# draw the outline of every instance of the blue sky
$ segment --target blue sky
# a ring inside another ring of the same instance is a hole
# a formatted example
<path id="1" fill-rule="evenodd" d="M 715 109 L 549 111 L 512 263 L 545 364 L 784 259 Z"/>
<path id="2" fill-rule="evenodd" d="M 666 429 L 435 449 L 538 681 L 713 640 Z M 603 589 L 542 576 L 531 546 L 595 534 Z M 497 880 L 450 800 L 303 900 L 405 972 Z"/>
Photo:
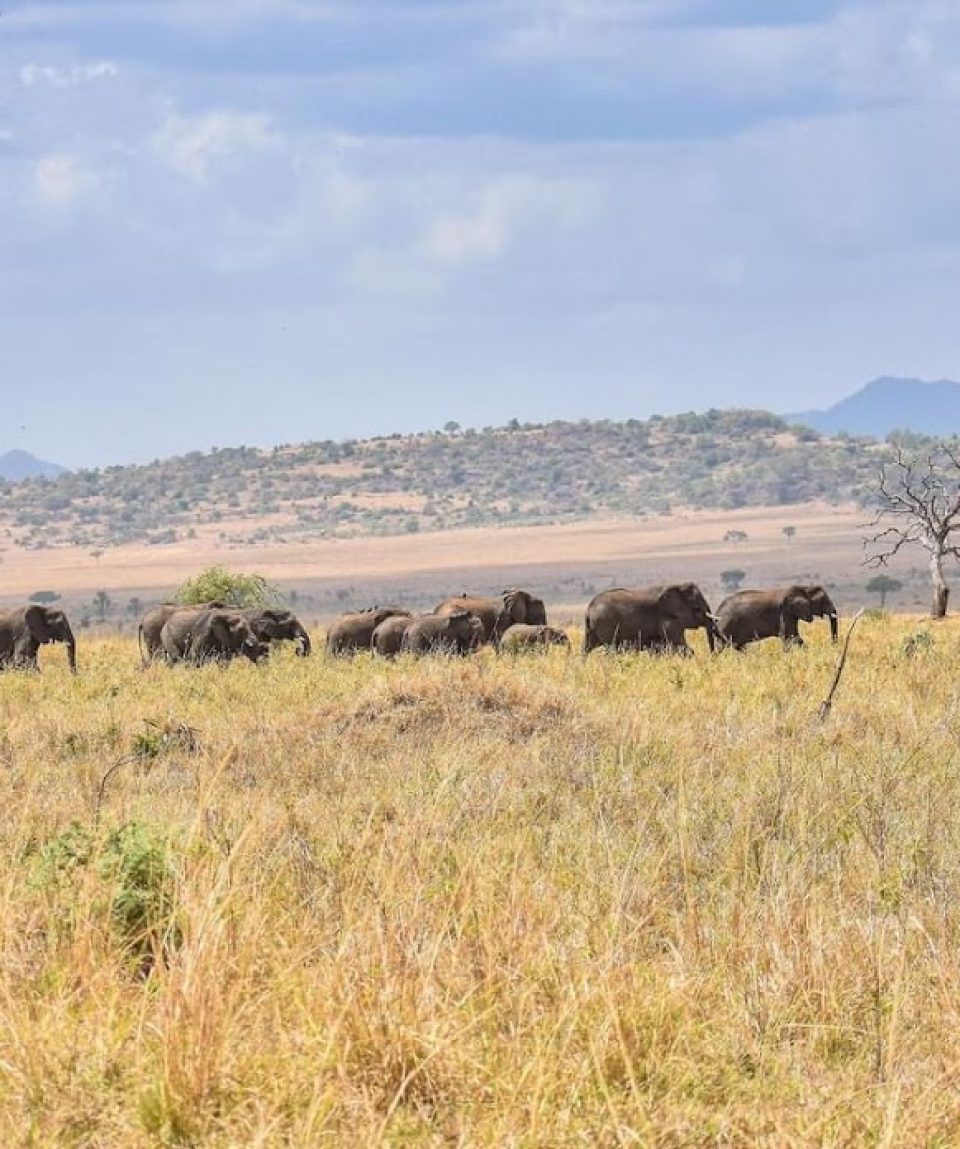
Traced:
<path id="1" fill-rule="evenodd" d="M 879 373 L 960 378 L 960 17 L 958 0 L 65 0 L 7 3 L 0 18 L 0 448 L 20 447 L 70 465 L 108 465 L 208 447 L 298 441 L 530 419 L 633 416 L 738 404 L 788 410 L 827 405 Z"/>

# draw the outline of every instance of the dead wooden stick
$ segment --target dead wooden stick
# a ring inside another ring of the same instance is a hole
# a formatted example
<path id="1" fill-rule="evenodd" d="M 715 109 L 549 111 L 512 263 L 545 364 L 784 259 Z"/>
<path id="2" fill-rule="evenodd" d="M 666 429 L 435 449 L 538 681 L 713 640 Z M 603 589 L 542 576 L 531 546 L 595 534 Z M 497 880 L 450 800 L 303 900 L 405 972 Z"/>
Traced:
<path id="1" fill-rule="evenodd" d="M 836 668 L 832 684 L 826 697 L 821 704 L 818 712 L 820 721 L 824 721 L 831 712 L 833 697 L 838 687 L 847 656 L 849 646 L 852 634 L 858 622 L 864 613 L 864 608 L 861 608 L 855 615 L 848 630 Z"/>

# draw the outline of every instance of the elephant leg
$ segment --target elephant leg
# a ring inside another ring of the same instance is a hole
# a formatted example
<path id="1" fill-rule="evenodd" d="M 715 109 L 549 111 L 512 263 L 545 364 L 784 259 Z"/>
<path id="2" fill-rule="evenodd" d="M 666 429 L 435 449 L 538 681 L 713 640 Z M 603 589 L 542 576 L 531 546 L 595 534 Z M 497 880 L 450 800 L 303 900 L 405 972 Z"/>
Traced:
<path id="1" fill-rule="evenodd" d="M 29 641 L 17 643 L 15 647 L 13 663 L 15 667 L 28 670 L 38 671 L 39 667 L 37 655 L 38 647 L 34 642 Z"/>
<path id="2" fill-rule="evenodd" d="M 784 621 L 781 632 L 784 649 L 788 649 L 793 646 L 802 646 L 803 642 L 799 635 L 797 618 L 787 617 Z"/>

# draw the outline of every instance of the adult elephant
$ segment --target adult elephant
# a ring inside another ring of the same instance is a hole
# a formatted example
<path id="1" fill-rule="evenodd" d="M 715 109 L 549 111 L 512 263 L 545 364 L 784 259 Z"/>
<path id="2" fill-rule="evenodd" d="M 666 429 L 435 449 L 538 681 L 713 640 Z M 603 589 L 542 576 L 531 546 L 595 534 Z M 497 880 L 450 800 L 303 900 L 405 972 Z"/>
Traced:
<path id="1" fill-rule="evenodd" d="M 167 621 L 175 614 L 182 611 L 190 611 L 195 612 L 206 609 L 226 609 L 226 604 L 220 601 L 212 601 L 191 606 L 180 603 L 163 603 L 146 612 L 139 623 L 138 632 L 138 644 L 144 666 L 153 658 L 164 653 L 161 638 L 163 628 Z"/>
<path id="2" fill-rule="evenodd" d="M 412 615 L 393 615 L 381 622 L 374 630 L 371 640 L 371 648 L 378 654 L 385 657 L 394 657 L 400 653 L 404 633 L 414 620 Z"/>
<path id="3" fill-rule="evenodd" d="M 65 643 L 67 650 L 67 658 L 70 671 L 76 673 L 76 645 L 74 636 L 66 616 L 62 610 L 38 605 L 29 605 L 6 612 L 0 612 L 0 669 L 13 668 L 39 670 L 37 655 L 40 646 L 55 643 Z"/>
<path id="4" fill-rule="evenodd" d="M 279 608 L 249 608 L 240 611 L 250 625 L 256 638 L 267 647 L 284 640 L 296 642 L 296 654 L 304 658 L 311 653 L 311 642 L 308 634 L 298 618 L 290 610 Z"/>
<path id="5" fill-rule="evenodd" d="M 815 617 L 829 616 L 832 642 L 837 642 L 839 621 L 835 606 L 824 588 L 818 585 L 795 584 L 788 587 L 739 591 L 723 600 L 717 611 L 717 624 L 722 641 L 739 650 L 752 642 L 771 637 L 779 637 L 785 647 L 804 645 L 798 628 L 799 621 L 810 622 Z"/>
<path id="6" fill-rule="evenodd" d="M 164 625 L 161 634 L 162 647 L 170 663 L 184 661 L 196 664 L 212 661 L 226 661 L 243 655 L 255 663 L 266 656 L 268 648 L 257 638 L 249 622 L 240 611 L 223 609 L 180 610 L 173 614 Z"/>
<path id="7" fill-rule="evenodd" d="M 524 650 L 543 650 L 550 646 L 570 646 L 569 638 L 563 630 L 549 625 L 521 624 L 511 625 L 502 635 L 499 648 L 501 652 L 516 654 Z"/>
<path id="8" fill-rule="evenodd" d="M 497 645 L 503 632 L 513 624 L 546 625 L 547 621 L 545 606 L 542 600 L 521 589 L 508 587 L 497 597 L 472 596 L 465 593 L 460 596 L 445 599 L 434 608 L 434 614 L 446 615 L 465 609 L 481 620 L 482 627 L 480 642 Z"/>
<path id="9" fill-rule="evenodd" d="M 433 614 L 420 616 L 411 620 L 403 634 L 400 647 L 401 652 L 418 654 L 437 653 L 464 655 L 479 647 L 482 621 L 470 611 L 461 609 L 442 615 Z"/>
<path id="10" fill-rule="evenodd" d="M 410 612 L 398 607 L 389 606 L 375 607 L 344 613 L 333 620 L 326 635 L 326 648 L 329 655 L 351 654 L 357 651 L 370 649 L 373 633 L 380 624 L 387 619 L 394 616 L 411 617 Z"/>
<path id="11" fill-rule="evenodd" d="M 685 631 L 705 628 L 709 649 L 713 651 L 717 635 L 715 619 L 703 594 L 694 582 L 659 585 L 644 588 L 611 588 L 595 596 L 588 605 L 586 612 L 583 649 L 584 655 L 600 646 L 658 652 L 693 653 L 685 640 Z"/>

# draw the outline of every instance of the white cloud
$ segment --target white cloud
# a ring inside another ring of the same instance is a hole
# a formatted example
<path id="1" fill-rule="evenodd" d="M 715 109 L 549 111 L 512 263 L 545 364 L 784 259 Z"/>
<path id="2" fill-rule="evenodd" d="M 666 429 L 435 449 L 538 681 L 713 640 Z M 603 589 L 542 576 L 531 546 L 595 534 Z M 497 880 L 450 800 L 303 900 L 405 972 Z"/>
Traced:
<path id="1" fill-rule="evenodd" d="M 212 161 L 227 158 L 240 153 L 263 150 L 277 142 L 266 115 L 228 111 L 217 111 L 195 116 L 170 115 L 160 130 L 153 136 L 153 147 L 166 164 L 181 174 L 199 181 L 206 179 Z"/>
<path id="2" fill-rule="evenodd" d="M 34 170 L 34 187 L 41 202 L 48 206 L 58 208 L 68 207 L 77 200 L 95 191 L 100 186 L 100 176 L 89 168 L 79 156 L 64 152 L 43 155 L 36 163 Z"/>
<path id="3" fill-rule="evenodd" d="M 110 61 L 101 61 L 91 64 L 79 65 L 69 69 L 64 69 L 30 63 L 20 68 L 19 77 L 22 85 L 28 87 L 46 85 L 57 88 L 67 88 L 92 81 L 115 78 L 120 73 L 117 65 Z"/>
<path id="4" fill-rule="evenodd" d="M 568 223 L 583 215 L 587 197 L 586 189 L 571 181 L 555 181 L 529 176 L 506 176 L 489 184 L 480 194 L 472 210 L 442 213 L 429 224 L 420 247 L 429 260 L 449 267 L 494 260 L 503 255 L 514 238 L 528 225 L 548 221 Z"/>

